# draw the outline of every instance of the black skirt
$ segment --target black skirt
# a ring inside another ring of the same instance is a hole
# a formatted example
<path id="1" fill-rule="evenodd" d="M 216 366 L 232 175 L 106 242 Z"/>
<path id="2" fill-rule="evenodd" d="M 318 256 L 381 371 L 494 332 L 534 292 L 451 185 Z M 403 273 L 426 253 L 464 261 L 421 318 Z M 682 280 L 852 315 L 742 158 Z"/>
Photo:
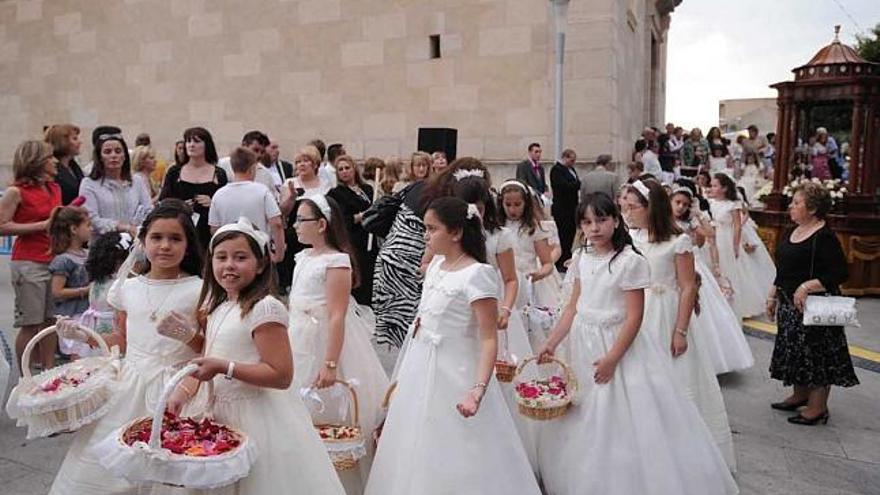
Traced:
<path id="1" fill-rule="evenodd" d="M 770 365 L 770 373 L 772 378 L 783 381 L 784 385 L 794 385 L 810 387 L 817 387 L 833 385 L 844 387 L 856 386 L 860 382 L 855 374 L 843 326 L 806 326 L 802 325 L 803 313 L 796 309 L 787 297 L 781 293 L 777 310 L 777 323 L 778 331 Z"/>

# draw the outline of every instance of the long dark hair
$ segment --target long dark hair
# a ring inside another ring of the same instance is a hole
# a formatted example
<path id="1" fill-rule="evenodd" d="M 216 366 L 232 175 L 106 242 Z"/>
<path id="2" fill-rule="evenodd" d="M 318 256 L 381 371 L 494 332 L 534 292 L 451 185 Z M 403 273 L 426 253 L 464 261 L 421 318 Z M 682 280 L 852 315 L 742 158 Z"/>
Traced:
<path id="1" fill-rule="evenodd" d="M 487 183 L 491 183 L 491 179 L 488 170 L 481 161 L 473 157 L 462 157 L 455 160 L 439 173 L 428 177 L 424 188 L 421 194 L 421 206 L 425 209 L 437 198 L 453 195 L 453 188 L 458 181 L 455 175 L 461 171 L 465 170 L 470 171 L 479 170 L 479 172 Z"/>
<path id="2" fill-rule="evenodd" d="M 483 204 L 484 208 L 482 219 L 483 228 L 489 233 L 493 233 L 499 230 L 500 226 L 498 220 L 496 205 L 490 191 L 488 182 L 483 178 L 473 176 L 469 176 L 457 181 L 453 186 L 452 195 L 461 199 L 467 203 L 476 204 Z"/>
<path id="3" fill-rule="evenodd" d="M 226 291 L 219 283 L 213 274 L 213 254 L 217 246 L 226 241 L 244 237 L 257 260 L 259 273 L 255 277 L 250 284 L 240 291 L 237 301 L 241 309 L 241 318 L 247 316 L 258 302 L 274 293 L 276 285 L 276 271 L 270 263 L 268 248 L 262 250 L 256 240 L 249 235 L 239 231 L 232 230 L 221 233 L 211 239 L 209 254 L 209 262 L 205 264 L 203 279 L 204 280 L 197 307 L 204 311 L 206 316 L 211 314 L 229 298 Z"/>
<path id="4" fill-rule="evenodd" d="M 652 243 L 664 242 L 682 233 L 681 229 L 677 226 L 673 217 L 670 198 L 664 187 L 658 181 L 651 179 L 641 181 L 650 191 L 649 197 L 645 198 L 635 187 L 629 185 L 628 192 L 636 196 L 643 207 L 647 208 L 649 213 L 648 224 L 649 241 Z"/>
<path id="5" fill-rule="evenodd" d="M 715 173 L 712 177 L 717 180 L 724 189 L 724 199 L 735 201 L 737 200 L 737 187 L 734 181 L 726 174 L 722 172 L 718 172 L 720 173 Z"/>
<path id="6" fill-rule="evenodd" d="M 195 138 L 203 142 L 205 146 L 205 158 L 206 162 L 216 165 L 218 163 L 219 159 L 212 136 L 208 130 L 202 127 L 193 127 L 185 130 L 183 135 L 184 143 Z M 188 163 L 189 157 L 184 145 L 184 164 Z"/>
<path id="7" fill-rule="evenodd" d="M 103 282 L 113 277 L 128 255 L 130 248 L 127 248 L 120 242 L 122 234 L 118 232 L 107 232 L 90 243 L 87 261 L 85 266 L 91 281 L 98 282 Z M 129 241 L 128 246 L 132 245 Z"/>
<path id="8" fill-rule="evenodd" d="M 352 288 L 357 288 L 360 284 L 360 280 L 357 257 L 349 239 L 344 219 L 342 216 L 341 209 L 337 202 L 332 198 L 324 196 L 330 206 L 331 212 L 330 219 L 323 213 L 314 201 L 308 198 L 301 199 L 301 203 L 306 205 L 312 210 L 312 214 L 317 218 L 324 219 L 327 223 L 327 228 L 324 235 L 325 240 L 329 246 L 340 252 L 345 253 L 349 256 L 351 267 Z"/>
<path id="9" fill-rule="evenodd" d="M 162 219 L 176 219 L 181 226 L 185 234 L 187 244 L 185 253 L 180 265 L 181 270 L 191 275 L 200 275 L 204 264 L 201 247 L 198 238 L 197 232 L 192 220 L 192 211 L 183 201 L 173 198 L 161 200 L 146 217 L 141 226 L 138 236 L 139 240 L 145 245 L 145 241 L 151 226 L 156 221 Z M 150 262 L 147 258 L 144 265 L 144 273 L 148 273 L 151 268 Z"/>
<path id="10" fill-rule="evenodd" d="M 48 231 L 50 239 L 50 254 L 57 255 L 66 252 L 71 246 L 73 239 L 71 229 L 77 227 L 89 219 L 89 214 L 84 208 L 72 206 L 55 207 L 50 215 Z"/>
<path id="11" fill-rule="evenodd" d="M 711 213 L 708 200 L 701 195 L 696 184 L 691 178 L 681 177 L 674 180 L 673 184 L 679 186 L 686 188 L 690 191 L 692 199 L 697 201 L 699 209 L 708 213 L 711 218 Z"/>
<path id="12" fill-rule="evenodd" d="M 595 192 L 587 195 L 579 205 L 576 214 L 577 224 L 580 225 L 586 217 L 588 211 L 592 211 L 593 215 L 598 219 L 610 218 L 614 220 L 618 223 L 612 235 L 612 245 L 614 254 L 609 261 L 608 265 L 609 273 L 611 270 L 611 264 L 628 245 L 635 252 L 640 254 L 634 245 L 630 233 L 614 200 L 604 192 Z"/>
<path id="13" fill-rule="evenodd" d="M 539 220 L 534 201 L 528 187 L 520 181 L 511 180 L 509 185 L 502 187 L 497 199 L 497 213 L 500 223 L 505 223 L 508 219 L 503 205 L 504 195 L 515 192 L 521 195 L 524 203 L 523 213 L 521 219 L 520 233 L 525 233 L 532 236 L 539 225 Z M 516 181 L 519 184 L 511 184 Z"/>
<path id="14" fill-rule="evenodd" d="M 124 159 L 121 170 L 121 179 L 129 182 L 132 180 L 131 169 L 131 162 L 127 146 L 122 136 L 118 134 L 112 134 L 110 135 L 100 135 L 95 144 L 93 151 L 93 167 L 88 177 L 93 180 L 103 180 L 105 177 L 105 166 L 102 159 L 101 149 L 106 142 L 115 141 L 119 142 L 123 150 L 124 155 Z"/>
<path id="15" fill-rule="evenodd" d="M 478 215 L 468 218 L 468 203 L 456 197 L 440 197 L 431 202 L 426 211 L 433 211 L 441 223 L 450 231 L 460 230 L 462 234 L 461 243 L 462 250 L 480 263 L 486 263 L 487 258 L 486 254 L 485 239 L 482 223 Z"/>

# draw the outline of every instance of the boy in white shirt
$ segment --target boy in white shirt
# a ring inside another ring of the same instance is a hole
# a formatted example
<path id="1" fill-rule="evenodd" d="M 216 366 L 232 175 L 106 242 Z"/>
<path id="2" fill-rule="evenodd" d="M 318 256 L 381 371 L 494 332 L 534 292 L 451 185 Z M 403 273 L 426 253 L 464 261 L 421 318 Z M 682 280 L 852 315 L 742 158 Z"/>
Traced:
<path id="1" fill-rule="evenodd" d="M 240 217 L 245 217 L 261 230 L 271 235 L 273 247 L 270 260 L 277 263 L 282 260 L 286 249 L 281 211 L 273 195 L 265 185 L 254 182 L 257 164 L 257 156 L 249 149 L 239 146 L 230 155 L 230 164 L 234 180 L 218 190 L 213 196 L 208 221 L 212 233 L 224 225 L 237 222 Z"/>

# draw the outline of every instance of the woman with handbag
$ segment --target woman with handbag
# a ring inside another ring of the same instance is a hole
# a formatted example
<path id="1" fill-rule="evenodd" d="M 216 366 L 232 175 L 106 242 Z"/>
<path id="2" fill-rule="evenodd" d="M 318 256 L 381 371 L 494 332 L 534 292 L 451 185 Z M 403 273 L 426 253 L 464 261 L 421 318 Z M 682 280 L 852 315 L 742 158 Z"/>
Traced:
<path id="1" fill-rule="evenodd" d="M 793 393 L 783 401 L 770 404 L 774 410 L 795 411 L 805 406 L 797 415 L 788 419 L 789 423 L 813 426 L 819 422 L 827 423 L 829 416 L 827 404 L 831 385 L 849 387 L 858 384 L 849 353 L 843 326 L 804 326 L 803 315 L 808 295 L 820 293 L 839 294 L 839 285 L 848 278 L 847 265 L 841 245 L 824 219 L 831 206 L 831 200 L 827 191 L 819 184 L 806 183 L 795 188 L 789 214 L 796 227 L 783 236 L 776 250 L 777 275 L 767 301 L 767 314 L 776 317 L 778 329 L 770 367 L 771 377 L 794 387 Z"/>

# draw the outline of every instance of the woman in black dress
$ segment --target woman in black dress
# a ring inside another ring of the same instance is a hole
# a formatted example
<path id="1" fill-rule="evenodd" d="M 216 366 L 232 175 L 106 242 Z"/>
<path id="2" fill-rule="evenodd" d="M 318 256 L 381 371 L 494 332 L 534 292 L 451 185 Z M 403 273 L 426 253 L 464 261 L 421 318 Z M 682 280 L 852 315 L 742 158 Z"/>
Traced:
<path id="1" fill-rule="evenodd" d="M 358 304 L 371 305 L 374 266 L 377 252 L 375 239 L 372 248 L 368 250 L 368 234 L 363 228 L 361 224 L 363 212 L 371 206 L 374 191 L 372 187 L 364 182 L 352 158 L 345 154 L 336 159 L 335 165 L 336 171 L 337 185 L 326 194 L 335 200 L 341 208 L 351 243 L 356 255 L 360 274 L 359 281 L 359 286 L 353 289 L 352 293 Z"/>
<path id="2" fill-rule="evenodd" d="M 184 130 L 184 164 L 172 166 L 167 172 L 159 197 L 159 201 L 169 197 L 185 201 L 193 210 L 193 220 L 196 225 L 198 236 L 202 249 L 206 249 L 210 240 L 211 234 L 208 222 L 208 216 L 212 198 L 215 192 L 227 183 L 226 174 L 217 165 L 218 157 L 211 134 L 205 128 L 195 127 Z"/>
<path id="3" fill-rule="evenodd" d="M 796 188 L 789 210 L 791 220 L 798 225 L 783 236 L 776 252 L 777 276 L 767 302 L 767 313 L 776 316 L 778 329 L 770 367 L 771 377 L 794 387 L 793 393 L 783 401 L 771 404 L 772 409 L 794 411 L 804 407 L 797 415 L 787 419 L 790 423 L 808 425 L 827 423 L 829 416 L 827 404 L 831 385 L 850 387 L 859 383 L 854 371 L 843 326 L 806 326 L 802 324 L 805 301 L 809 294 L 822 293 L 839 294 L 839 287 L 848 277 L 846 260 L 839 241 L 824 219 L 831 206 L 830 195 L 821 185 L 807 183 Z"/>

